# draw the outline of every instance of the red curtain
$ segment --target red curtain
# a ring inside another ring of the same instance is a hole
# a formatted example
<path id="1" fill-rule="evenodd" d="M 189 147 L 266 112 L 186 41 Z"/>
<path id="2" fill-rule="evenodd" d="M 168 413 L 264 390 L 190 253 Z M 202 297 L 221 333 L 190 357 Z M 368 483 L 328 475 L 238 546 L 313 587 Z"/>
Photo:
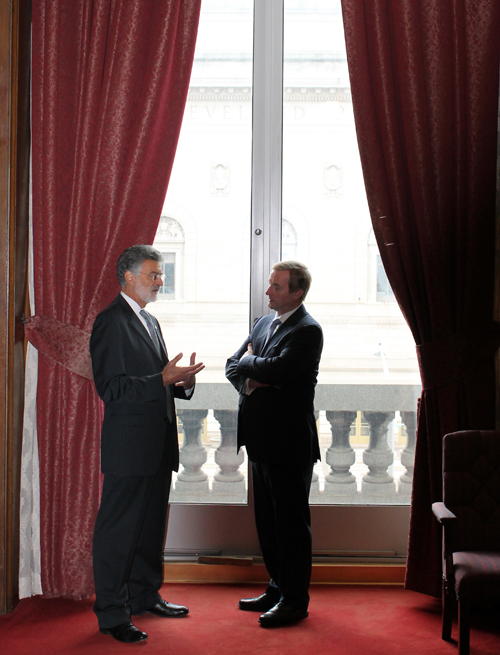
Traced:
<path id="1" fill-rule="evenodd" d="M 500 31 L 500 1 L 491 0 L 342 0 L 355 121 L 367 194 L 374 230 L 387 275 L 416 342 L 423 387 L 419 411 L 406 582 L 408 588 L 439 597 L 441 574 L 441 532 L 431 513 L 431 503 L 441 499 L 441 444 L 444 433 L 462 429 L 493 429 L 495 417 L 494 353 L 499 344 L 498 327 L 493 321 L 495 228 L 495 189 Z"/>
<path id="2" fill-rule="evenodd" d="M 38 0 L 33 3 L 33 228 L 36 329 L 50 331 L 50 321 L 75 333 L 90 332 L 96 314 L 109 303 L 118 291 L 115 270 L 116 259 L 123 249 L 136 243 L 151 243 L 155 235 L 171 171 L 186 100 L 194 52 L 201 0 Z M 45 596 L 83 597 L 93 593 L 91 557 L 93 525 L 99 502 L 100 473 L 99 452 L 100 406 L 92 382 L 45 355 L 42 349 L 39 355 L 39 380 L 37 402 L 37 424 L 40 460 L 42 583 Z"/>

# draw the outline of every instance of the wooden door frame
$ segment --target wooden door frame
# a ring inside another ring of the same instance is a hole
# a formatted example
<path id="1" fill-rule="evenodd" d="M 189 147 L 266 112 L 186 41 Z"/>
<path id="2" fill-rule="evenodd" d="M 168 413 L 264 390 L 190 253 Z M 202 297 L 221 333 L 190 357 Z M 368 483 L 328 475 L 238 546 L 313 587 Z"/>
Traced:
<path id="1" fill-rule="evenodd" d="M 29 207 L 30 105 L 30 68 L 31 0 L 0 0 L 0 84 L 2 88 L 0 98 L 0 371 L 4 372 L 0 380 L 0 614 L 12 611 L 18 602 L 20 477 L 24 396 L 24 378 L 25 348 L 22 319 L 26 309 Z"/>

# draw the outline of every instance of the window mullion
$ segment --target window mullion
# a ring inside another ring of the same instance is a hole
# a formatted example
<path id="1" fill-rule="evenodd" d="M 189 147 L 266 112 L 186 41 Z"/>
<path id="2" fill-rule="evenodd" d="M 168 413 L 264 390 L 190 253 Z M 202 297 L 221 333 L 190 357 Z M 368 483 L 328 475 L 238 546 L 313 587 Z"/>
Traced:
<path id="1" fill-rule="evenodd" d="M 252 185 L 251 256 L 251 293 L 250 314 L 251 322 L 259 316 L 269 312 L 265 293 L 269 271 L 272 264 L 280 259 L 281 242 L 282 186 L 283 70 L 283 0 L 255 0 L 254 9 L 253 107 Z"/>

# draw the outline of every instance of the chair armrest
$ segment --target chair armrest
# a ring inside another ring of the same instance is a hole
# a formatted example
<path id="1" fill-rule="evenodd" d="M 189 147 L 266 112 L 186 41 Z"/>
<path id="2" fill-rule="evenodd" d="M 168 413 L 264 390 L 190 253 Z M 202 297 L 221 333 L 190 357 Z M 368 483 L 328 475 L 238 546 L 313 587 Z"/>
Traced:
<path id="1" fill-rule="evenodd" d="M 456 516 L 449 510 L 443 502 L 436 502 L 432 504 L 432 510 L 437 519 L 441 525 L 445 525 L 450 523 L 456 520 Z"/>
<path id="2" fill-rule="evenodd" d="M 443 502 L 436 502 L 432 504 L 432 510 L 437 519 L 442 526 L 443 530 L 443 574 L 445 583 L 449 589 L 453 588 L 454 584 L 454 571 L 452 555 L 453 551 L 453 526 L 458 519 L 446 506 Z"/>

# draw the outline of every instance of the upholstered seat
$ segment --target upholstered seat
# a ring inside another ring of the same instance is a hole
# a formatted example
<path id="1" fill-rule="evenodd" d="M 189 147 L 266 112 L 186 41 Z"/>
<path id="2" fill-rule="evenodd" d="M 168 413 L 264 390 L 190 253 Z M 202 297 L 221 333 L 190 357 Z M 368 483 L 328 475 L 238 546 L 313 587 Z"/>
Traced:
<path id="1" fill-rule="evenodd" d="M 434 503 L 432 507 L 436 517 L 443 526 L 444 553 L 443 572 L 443 619 L 442 638 L 448 641 L 451 637 L 452 621 L 455 606 L 458 601 L 459 631 L 459 655 L 469 655 L 469 613 L 471 604 L 481 604 L 487 601 L 500 600 L 500 432 L 472 430 L 447 434 L 443 441 L 443 502 Z"/>
<path id="2" fill-rule="evenodd" d="M 472 599 L 484 600 L 491 596 L 496 598 L 498 594 L 498 587 L 500 575 L 500 553 L 479 551 L 477 552 L 462 552 L 453 553 L 453 563 L 455 574 L 455 592 L 458 598 L 465 593 Z"/>

